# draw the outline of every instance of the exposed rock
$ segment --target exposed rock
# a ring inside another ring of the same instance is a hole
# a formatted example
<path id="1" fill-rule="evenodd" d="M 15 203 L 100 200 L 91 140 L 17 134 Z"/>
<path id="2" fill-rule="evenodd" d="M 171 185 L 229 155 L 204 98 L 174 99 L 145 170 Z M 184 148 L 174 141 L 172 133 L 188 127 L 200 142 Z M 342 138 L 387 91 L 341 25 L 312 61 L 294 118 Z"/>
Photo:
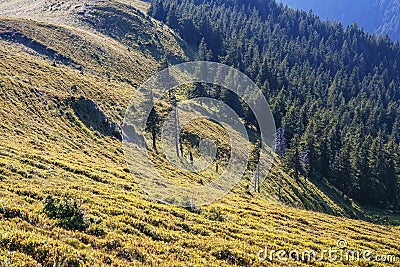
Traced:
<path id="1" fill-rule="evenodd" d="M 74 111 L 77 116 L 87 127 L 99 132 L 104 135 L 112 136 L 122 141 L 122 137 L 121 130 L 119 125 L 106 115 L 93 100 L 83 97 L 77 98 L 73 97 L 68 99 L 67 99 L 66 103 L 72 107 Z"/>

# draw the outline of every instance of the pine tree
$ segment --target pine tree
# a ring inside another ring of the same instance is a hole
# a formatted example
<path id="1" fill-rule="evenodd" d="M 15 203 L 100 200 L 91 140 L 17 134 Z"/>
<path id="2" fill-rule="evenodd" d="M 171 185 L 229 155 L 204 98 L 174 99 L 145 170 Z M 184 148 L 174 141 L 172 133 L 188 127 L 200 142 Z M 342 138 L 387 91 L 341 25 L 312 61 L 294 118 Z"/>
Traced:
<path id="1" fill-rule="evenodd" d="M 299 136 L 296 134 L 293 138 L 292 144 L 293 142 L 293 144 L 291 148 L 287 149 L 285 153 L 284 152 L 283 160 L 284 166 L 288 173 L 293 175 L 293 176 L 297 182 L 299 181 L 299 177 L 301 170 L 300 154 L 299 149 Z"/>
<path id="2" fill-rule="evenodd" d="M 177 28 L 179 26 L 179 22 L 177 17 L 175 13 L 175 9 L 173 7 L 168 10 L 166 18 L 166 24 L 172 28 Z"/>
<path id="3" fill-rule="evenodd" d="M 350 147 L 346 145 L 339 150 L 337 155 L 333 164 L 334 178 L 334 182 L 338 189 L 339 189 L 345 194 L 350 195 L 354 187 L 354 182 L 352 176 L 352 168 L 350 160 Z"/>
<path id="4" fill-rule="evenodd" d="M 157 151 L 157 143 L 156 145 L 157 136 L 160 130 L 160 118 L 156 109 L 154 106 L 154 104 L 153 93 L 151 89 L 150 94 L 150 104 L 152 108 L 147 121 L 146 124 L 146 131 L 150 132 L 152 136 L 152 147 L 154 151 Z"/>
<path id="5" fill-rule="evenodd" d="M 199 45 L 197 55 L 197 59 L 201 61 L 210 61 L 212 58 L 212 53 L 210 49 L 208 47 L 205 41 L 204 37 L 203 37 Z"/>
<path id="6" fill-rule="evenodd" d="M 193 87 L 193 88 L 188 90 L 188 97 L 191 98 L 204 97 L 208 95 L 207 91 L 205 87 L 207 86 L 209 86 L 202 83 L 196 83 Z"/>
<path id="7" fill-rule="evenodd" d="M 164 9 L 164 7 L 161 0 L 154 0 L 149 10 L 149 14 L 153 17 L 161 21 L 166 21 L 166 12 Z"/>

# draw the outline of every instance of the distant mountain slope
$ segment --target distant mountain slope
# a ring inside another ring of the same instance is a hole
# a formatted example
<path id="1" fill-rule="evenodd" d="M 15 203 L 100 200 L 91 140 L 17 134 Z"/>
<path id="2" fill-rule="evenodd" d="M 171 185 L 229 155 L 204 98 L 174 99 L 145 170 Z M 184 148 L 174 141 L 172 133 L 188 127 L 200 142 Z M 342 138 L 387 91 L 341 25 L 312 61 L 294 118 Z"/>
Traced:
<path id="1" fill-rule="evenodd" d="M 346 26 L 356 22 L 359 26 L 364 28 L 368 32 L 383 35 L 388 34 L 393 40 L 400 40 L 400 0 L 353 0 L 349 1 L 343 0 L 277 0 L 291 7 L 307 11 L 312 10 L 314 14 L 320 16 L 323 20 L 327 19 L 340 21 Z"/>

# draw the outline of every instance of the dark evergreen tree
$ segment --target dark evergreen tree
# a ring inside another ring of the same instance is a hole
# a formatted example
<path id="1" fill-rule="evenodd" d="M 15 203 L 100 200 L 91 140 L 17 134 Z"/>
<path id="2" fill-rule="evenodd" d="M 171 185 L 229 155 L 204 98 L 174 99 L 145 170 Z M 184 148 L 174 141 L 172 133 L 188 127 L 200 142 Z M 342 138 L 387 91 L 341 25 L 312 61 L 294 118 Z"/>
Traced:
<path id="1" fill-rule="evenodd" d="M 197 59 L 201 61 L 208 61 L 212 59 L 212 53 L 210 49 L 208 47 L 206 43 L 204 38 L 202 38 L 201 42 L 200 42 L 197 54 Z"/>
<path id="2" fill-rule="evenodd" d="M 152 136 L 152 146 L 153 150 L 157 151 L 157 146 L 156 142 L 158 133 L 159 135 L 160 129 L 160 122 L 161 120 L 159 115 L 154 106 L 154 103 L 152 90 L 151 89 L 150 96 L 150 105 L 154 108 L 152 108 L 147 121 L 146 124 L 146 131 L 150 132 Z"/>

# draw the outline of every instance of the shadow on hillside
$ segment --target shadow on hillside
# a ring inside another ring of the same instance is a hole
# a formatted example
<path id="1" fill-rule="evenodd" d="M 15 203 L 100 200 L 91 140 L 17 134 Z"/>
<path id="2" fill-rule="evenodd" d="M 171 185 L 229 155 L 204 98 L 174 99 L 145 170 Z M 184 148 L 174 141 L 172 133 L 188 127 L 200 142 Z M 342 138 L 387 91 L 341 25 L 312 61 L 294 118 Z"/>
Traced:
<path id="1" fill-rule="evenodd" d="M 76 115 L 82 122 L 85 126 L 98 132 L 106 136 L 111 136 L 117 138 L 118 140 L 122 140 L 121 130 L 117 123 L 116 123 L 110 118 L 106 116 L 106 115 L 93 100 L 82 97 L 78 99 L 72 97 L 67 100 L 67 104 L 71 106 L 74 111 Z"/>
<path id="2" fill-rule="evenodd" d="M 31 49 L 38 54 L 43 56 L 54 62 L 58 62 L 64 65 L 72 67 L 78 69 L 82 68 L 78 64 L 68 57 L 62 55 L 58 53 L 54 50 L 30 38 L 19 32 L 11 31 L 6 31 L 4 32 L 0 32 L 0 39 L 7 41 L 11 41 L 15 43 L 21 44 L 30 49 Z"/>
<path id="3" fill-rule="evenodd" d="M 349 217 L 354 219 L 367 220 L 367 219 L 360 206 L 353 201 L 354 200 L 344 198 L 340 193 L 328 184 L 324 179 L 324 181 L 310 180 L 306 180 L 309 182 L 313 184 L 327 196 L 337 205 L 343 208 Z"/>

